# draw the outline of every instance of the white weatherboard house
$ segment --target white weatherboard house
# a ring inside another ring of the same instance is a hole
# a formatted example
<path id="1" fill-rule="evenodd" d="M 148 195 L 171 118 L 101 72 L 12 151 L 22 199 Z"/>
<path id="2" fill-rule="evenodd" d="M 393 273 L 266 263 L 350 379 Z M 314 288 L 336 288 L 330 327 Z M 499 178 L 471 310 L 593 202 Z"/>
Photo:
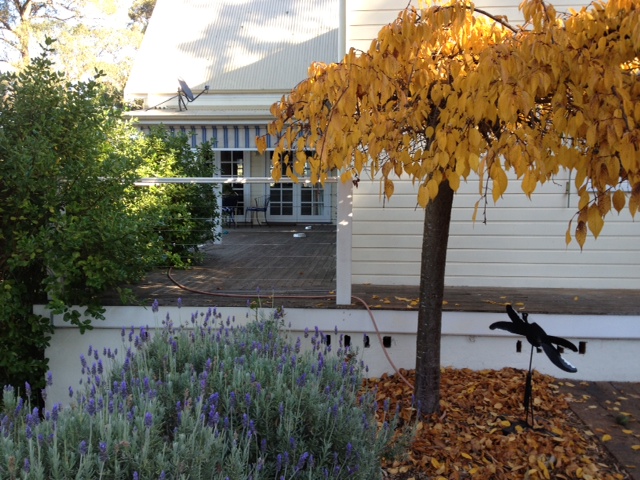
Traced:
<path id="1" fill-rule="evenodd" d="M 337 62 L 350 47 L 366 50 L 382 25 L 392 21 L 408 2 L 401 0 L 158 0 L 125 93 L 128 98 L 143 101 L 144 108 L 133 113 L 143 131 L 157 124 L 190 134 L 194 145 L 203 141 L 214 142 L 219 168 L 212 182 L 228 182 L 239 195 L 241 207 L 267 194 L 271 199 L 269 222 L 326 223 L 337 224 L 337 305 L 350 303 L 352 284 L 418 285 L 423 211 L 416 207 L 416 191 L 410 182 L 397 182 L 394 197 L 383 204 L 378 180 L 363 178 L 358 188 L 337 182 L 318 185 L 285 183 L 273 184 L 270 179 L 271 153 L 258 154 L 254 137 L 265 134 L 271 116 L 268 108 L 306 76 L 310 62 Z M 638 289 L 640 285 L 640 225 L 626 212 L 610 215 L 597 242 L 590 238 L 583 252 L 575 243 L 565 246 L 565 232 L 579 201 L 572 180 L 567 174 L 538 189 L 529 201 L 513 179 L 502 201 L 487 208 L 486 223 L 470 221 L 478 195 L 477 179 L 471 179 L 456 193 L 450 233 L 446 285 L 453 287 L 492 287 L 602 289 Z M 570 357 L 579 369 L 577 379 L 640 380 L 640 314 L 621 316 L 536 316 L 537 323 L 553 326 L 553 334 L 575 340 L 589 339 L 590 354 Z M 477 312 L 444 312 L 443 323 L 442 364 L 459 367 L 496 368 L 507 366 L 528 367 L 528 349 L 515 358 L 496 354 L 512 349 L 513 336 L 487 328 L 497 315 Z M 58 381 L 58 398 L 63 399 L 68 384 L 76 381 L 78 356 L 90 344 L 119 343 L 120 327 L 129 327 L 133 318 L 146 318 L 153 325 L 151 313 L 130 307 L 109 307 L 106 318 L 86 339 L 57 319 L 53 319 L 58 328 L 48 353 L 53 372 L 69 372 Z M 381 331 L 393 336 L 394 348 L 388 350 L 397 366 L 413 368 L 417 312 L 379 311 L 375 313 Z M 331 331 L 336 325 L 343 332 L 372 332 L 371 322 L 365 310 L 305 310 L 304 315 L 288 310 L 294 331 L 314 324 Z M 521 18 L 516 0 L 480 0 L 476 6 L 518 22 Z M 390 370 L 378 344 L 364 353 L 373 375 Z M 581 7 L 580 0 L 563 0 L 555 5 L 558 11 Z M 538 370 L 556 375 L 561 373 L 547 362 L 535 362 Z M 237 309 L 237 318 L 244 318 L 244 309 Z"/>

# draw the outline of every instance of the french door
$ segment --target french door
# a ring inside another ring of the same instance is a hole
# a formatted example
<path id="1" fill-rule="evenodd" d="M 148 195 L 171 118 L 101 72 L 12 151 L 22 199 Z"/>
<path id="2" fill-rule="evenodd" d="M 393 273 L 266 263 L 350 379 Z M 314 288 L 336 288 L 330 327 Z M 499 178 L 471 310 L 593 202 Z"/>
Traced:
<path id="1" fill-rule="evenodd" d="M 269 217 L 274 221 L 298 223 L 306 222 L 313 223 L 325 223 L 331 221 L 331 188 L 324 188 L 321 184 L 287 183 L 282 182 L 270 186 L 270 196 L 271 200 L 269 212 Z M 286 180 L 286 172 L 283 172 L 282 178 Z"/>

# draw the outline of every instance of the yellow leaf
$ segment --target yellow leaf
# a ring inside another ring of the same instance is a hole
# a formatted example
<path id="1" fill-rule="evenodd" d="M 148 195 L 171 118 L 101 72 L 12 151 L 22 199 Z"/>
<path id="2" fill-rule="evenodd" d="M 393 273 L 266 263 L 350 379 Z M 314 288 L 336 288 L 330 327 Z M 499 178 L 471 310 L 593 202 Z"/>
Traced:
<path id="1" fill-rule="evenodd" d="M 588 216 L 588 223 L 589 229 L 596 238 L 597 238 L 601 231 L 604 224 L 604 221 L 597 205 L 594 204 L 589 207 Z"/>
<path id="2" fill-rule="evenodd" d="M 472 456 L 467 453 L 463 453 L 465 452 L 461 453 L 461 456 L 466 459 L 471 460 L 472 460 Z"/>
<path id="3" fill-rule="evenodd" d="M 437 182 L 433 179 L 430 179 L 427 183 L 427 189 L 429 194 L 429 198 L 432 200 L 436 198 L 438 191 L 439 187 Z"/>
<path id="4" fill-rule="evenodd" d="M 429 191 L 426 185 L 424 183 L 420 185 L 418 193 L 418 202 L 421 207 L 426 207 L 429 201 Z"/>
<path id="5" fill-rule="evenodd" d="M 394 182 L 389 179 L 385 179 L 385 186 L 384 190 L 385 196 L 389 199 L 393 195 L 394 191 Z"/>
<path id="6" fill-rule="evenodd" d="M 256 138 L 256 144 L 257 148 L 260 153 L 264 153 L 265 150 L 266 152 L 267 144 L 266 138 L 265 136 L 261 136 Z"/>
<path id="7" fill-rule="evenodd" d="M 640 449 L 640 445 L 636 444 L 637 445 L 633 445 L 631 448 L 636 451 L 639 451 Z"/>
<path id="8" fill-rule="evenodd" d="M 479 207 L 480 201 L 479 199 L 475 204 L 472 216 L 472 222 L 476 222 L 477 215 Z"/>
<path id="9" fill-rule="evenodd" d="M 449 171 L 447 175 L 447 177 L 449 184 L 451 188 L 454 192 L 458 191 L 458 190 L 460 186 L 460 176 L 455 173 L 456 172 Z"/>
<path id="10" fill-rule="evenodd" d="M 601 439 L 603 442 L 607 442 L 611 440 L 612 439 L 611 435 L 607 434 L 604 434 Z"/>
<path id="11" fill-rule="evenodd" d="M 620 213 L 622 209 L 623 209 L 626 202 L 626 197 L 623 191 L 621 190 L 617 190 L 613 195 L 613 205 L 617 212 Z"/>
<path id="12" fill-rule="evenodd" d="M 493 180 L 493 199 L 496 203 L 502 195 L 506 190 L 508 184 L 508 180 L 506 174 L 502 168 L 495 163 L 494 166 L 491 170 L 491 176 Z"/>
<path id="13" fill-rule="evenodd" d="M 534 191 L 537 185 L 537 181 L 533 173 L 529 170 L 527 170 L 522 181 L 522 189 L 527 196 L 530 196 Z"/>

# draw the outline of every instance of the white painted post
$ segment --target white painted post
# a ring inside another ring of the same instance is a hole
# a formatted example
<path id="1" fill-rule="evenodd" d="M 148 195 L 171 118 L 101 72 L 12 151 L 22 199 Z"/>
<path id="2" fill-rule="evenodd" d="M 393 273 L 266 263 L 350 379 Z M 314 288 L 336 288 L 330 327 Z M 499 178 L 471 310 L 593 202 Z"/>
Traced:
<path id="1" fill-rule="evenodd" d="M 337 224 L 336 247 L 336 305 L 346 305 L 351 304 L 351 297 L 352 249 L 352 210 L 353 186 L 351 182 L 344 183 L 338 180 L 337 187 Z"/>

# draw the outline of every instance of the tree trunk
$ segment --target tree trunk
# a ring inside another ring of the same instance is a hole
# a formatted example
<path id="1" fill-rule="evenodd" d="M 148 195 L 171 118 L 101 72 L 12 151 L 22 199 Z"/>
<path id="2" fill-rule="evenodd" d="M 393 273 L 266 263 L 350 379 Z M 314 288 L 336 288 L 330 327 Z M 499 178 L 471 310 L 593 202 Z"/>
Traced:
<path id="1" fill-rule="evenodd" d="M 440 394 L 440 355 L 442 304 L 444 293 L 444 283 L 448 238 L 453 198 L 453 192 L 447 180 L 440 185 L 436 198 L 428 204 L 425 210 L 420 277 L 420 298 L 418 316 L 415 397 L 416 406 L 421 414 L 427 415 L 439 412 Z"/>

